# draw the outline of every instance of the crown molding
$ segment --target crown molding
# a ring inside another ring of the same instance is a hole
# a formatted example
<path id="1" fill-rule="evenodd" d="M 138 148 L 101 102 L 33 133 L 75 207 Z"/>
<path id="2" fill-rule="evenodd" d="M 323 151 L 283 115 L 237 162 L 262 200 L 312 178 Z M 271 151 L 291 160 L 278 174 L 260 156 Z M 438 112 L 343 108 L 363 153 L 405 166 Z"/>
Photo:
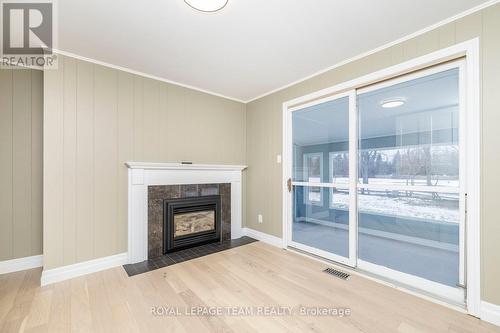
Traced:
<path id="1" fill-rule="evenodd" d="M 182 83 L 171 80 L 142 72 L 131 69 L 126 67 L 120 66 L 90 58 L 86 57 L 62 50 L 58 49 L 54 49 L 53 52 L 63 56 L 69 57 L 102 66 L 121 71 L 135 75 L 175 85 L 203 93 L 222 98 L 236 102 L 246 104 L 243 100 L 236 98 L 213 92 L 208 90 Z"/>

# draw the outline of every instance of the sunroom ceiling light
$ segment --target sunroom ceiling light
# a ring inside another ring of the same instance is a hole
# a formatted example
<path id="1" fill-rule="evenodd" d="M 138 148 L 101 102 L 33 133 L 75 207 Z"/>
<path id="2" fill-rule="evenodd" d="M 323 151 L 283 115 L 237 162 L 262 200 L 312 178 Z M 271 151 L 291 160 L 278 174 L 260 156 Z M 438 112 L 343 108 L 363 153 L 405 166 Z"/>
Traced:
<path id="1" fill-rule="evenodd" d="M 186 4 L 195 9 L 204 12 L 214 12 L 218 11 L 222 9 L 227 5 L 228 1 L 229 0 L 184 0 Z"/>
<path id="2" fill-rule="evenodd" d="M 381 102 L 380 103 L 381 107 L 384 108 L 394 108 L 399 107 L 405 104 L 406 100 L 403 98 L 393 98 L 391 99 L 385 100 Z"/>

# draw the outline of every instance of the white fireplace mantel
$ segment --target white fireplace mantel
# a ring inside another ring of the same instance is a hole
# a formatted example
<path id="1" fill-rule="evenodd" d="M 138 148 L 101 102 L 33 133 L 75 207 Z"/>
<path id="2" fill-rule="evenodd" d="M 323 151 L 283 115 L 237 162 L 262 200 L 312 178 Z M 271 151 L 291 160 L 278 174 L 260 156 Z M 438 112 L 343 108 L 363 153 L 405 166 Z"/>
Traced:
<path id="1" fill-rule="evenodd" d="M 238 165 L 224 165 L 202 164 L 194 164 L 172 163 L 159 163 L 137 162 L 125 162 L 126 166 L 131 169 L 156 170 L 212 170 L 235 171 L 243 171 L 248 166 Z"/>
<path id="2" fill-rule="evenodd" d="M 148 254 L 148 186 L 155 185 L 207 184 L 216 183 L 231 183 L 231 237 L 234 239 L 242 236 L 242 171 L 247 167 L 242 165 L 219 165 L 197 164 L 167 163 L 125 162 L 129 169 L 128 174 L 128 263 L 135 263 L 147 260 Z"/>

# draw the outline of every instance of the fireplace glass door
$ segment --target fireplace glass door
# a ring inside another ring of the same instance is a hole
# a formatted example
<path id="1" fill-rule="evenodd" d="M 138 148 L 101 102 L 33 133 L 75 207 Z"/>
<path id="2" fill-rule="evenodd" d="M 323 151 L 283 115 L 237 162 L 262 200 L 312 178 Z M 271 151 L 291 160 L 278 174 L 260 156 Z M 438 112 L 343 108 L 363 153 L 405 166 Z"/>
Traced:
<path id="1" fill-rule="evenodd" d="M 215 230 L 215 210 L 203 210 L 205 211 L 200 211 L 184 213 L 174 213 L 174 238 L 177 238 L 191 235 L 202 232 Z"/>
<path id="2" fill-rule="evenodd" d="M 170 252 L 211 242 L 216 242 L 221 240 L 221 203 L 219 194 L 214 196 L 209 196 L 164 200 L 164 207 L 163 212 L 164 224 L 163 228 L 164 236 L 164 253 Z"/>

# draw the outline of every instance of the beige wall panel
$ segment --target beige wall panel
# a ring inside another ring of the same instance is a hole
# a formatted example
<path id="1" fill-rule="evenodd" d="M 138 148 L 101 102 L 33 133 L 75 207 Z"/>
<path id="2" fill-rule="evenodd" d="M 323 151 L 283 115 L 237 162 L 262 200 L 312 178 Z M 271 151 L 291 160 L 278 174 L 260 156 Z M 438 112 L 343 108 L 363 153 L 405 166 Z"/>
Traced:
<path id="1" fill-rule="evenodd" d="M 161 162 L 161 153 L 163 146 L 161 135 L 162 127 L 160 121 L 160 116 L 161 112 L 159 107 L 160 105 L 160 82 L 149 79 L 144 79 L 143 84 L 143 92 L 144 96 L 143 100 L 144 138 L 144 157 L 146 161 L 150 161 Z"/>
<path id="2" fill-rule="evenodd" d="M 272 150 L 270 154 L 270 164 L 274 165 L 270 170 L 270 174 L 272 178 L 271 182 L 273 188 L 280 189 L 282 186 L 282 164 L 276 163 L 276 154 L 281 153 L 282 139 L 282 114 L 277 114 L 277 113 L 273 115 L 272 120 L 273 127 L 276 128 L 276 132 L 279 136 L 272 136 Z M 272 205 L 269 209 L 271 213 L 270 215 L 271 221 L 274 221 L 280 219 L 282 215 L 282 211 L 277 211 L 271 208 L 277 205 L 281 205 L 282 199 L 280 192 L 280 190 L 276 191 L 277 195 L 274 195 L 271 199 L 271 205 Z M 281 101 L 276 98 L 273 101 L 273 108 L 278 108 L 282 106 Z M 281 226 L 276 226 L 273 230 L 274 234 L 279 234 L 281 231 Z"/>
<path id="3" fill-rule="evenodd" d="M 417 50 L 417 43 L 415 38 L 414 38 L 401 43 L 403 47 L 404 61 L 407 61 L 413 58 L 415 58 L 418 53 Z"/>
<path id="4" fill-rule="evenodd" d="M 64 88 L 63 84 L 64 62 L 59 60 L 58 70 L 48 70 L 44 72 L 44 127 L 43 131 L 44 139 L 43 164 L 44 168 L 43 207 L 43 242 L 44 268 L 49 269 L 63 265 L 63 230 L 64 226 L 63 213 L 63 196 L 64 190 L 62 173 L 63 159 L 64 118 L 63 105 L 63 96 Z"/>
<path id="5" fill-rule="evenodd" d="M 77 85 L 76 138 L 77 142 L 76 153 L 76 191 L 77 195 L 76 208 L 76 261 L 79 262 L 89 260 L 95 258 L 94 253 L 94 226 L 95 222 L 94 215 L 94 120 L 94 99 L 93 94 L 94 72 L 93 65 L 78 60 L 77 65 Z"/>
<path id="6" fill-rule="evenodd" d="M 185 113 L 186 103 L 186 93 L 187 89 L 173 85 L 168 85 L 166 103 L 167 116 L 165 117 L 166 123 L 164 123 L 166 145 L 165 146 L 169 160 L 172 161 L 179 161 L 188 160 L 186 151 L 183 147 L 183 145 L 173 144 L 167 144 L 178 141 L 186 131 L 188 120 Z"/>
<path id="7" fill-rule="evenodd" d="M 63 184 L 64 188 L 63 201 L 63 217 L 64 221 L 63 238 L 63 262 L 65 266 L 76 262 L 76 229 L 77 221 L 76 217 L 77 205 L 77 189 L 76 185 L 77 167 L 77 83 L 77 64 L 74 58 L 63 58 L 64 64 L 64 70 L 63 77 L 64 81 L 63 102 L 64 125 L 63 150 Z"/>
<path id="8" fill-rule="evenodd" d="M 417 56 L 419 56 L 427 54 L 439 49 L 440 41 L 440 31 L 437 29 L 427 33 L 416 38 L 417 50 Z"/>
<path id="9" fill-rule="evenodd" d="M 167 126 L 170 121 L 170 115 L 171 113 L 168 107 L 168 91 L 170 85 L 163 83 L 159 87 L 159 119 L 158 121 L 160 125 L 161 129 L 159 134 L 160 138 L 160 142 L 163 143 L 159 158 L 163 161 L 170 161 L 174 160 L 172 156 L 171 151 L 169 146 L 164 143 L 168 142 Z"/>
<path id="10" fill-rule="evenodd" d="M 442 48 L 448 47 L 454 44 L 455 44 L 456 38 L 456 29 L 455 22 L 446 25 L 439 28 L 438 27 L 439 37 L 439 47 Z"/>
<path id="11" fill-rule="evenodd" d="M 94 253 L 96 257 L 108 256 L 117 253 L 117 239 L 116 226 L 118 217 L 117 206 L 118 194 L 118 132 L 117 85 L 118 72 L 114 70 L 100 66 L 94 66 L 94 73 L 94 162 L 95 167 L 94 190 L 95 223 L 94 236 Z"/>
<path id="12" fill-rule="evenodd" d="M 12 82 L 13 70 L 0 69 L 0 158 L 2 162 L 0 165 L 0 250 L 0 261 L 5 260 L 13 259 L 13 229 L 12 218 L 13 214 L 12 210 L 13 206 L 12 194 L 13 154 L 12 146 L 13 132 L 12 123 L 13 123 L 12 100 L 13 93 L 12 90 Z"/>
<path id="13" fill-rule="evenodd" d="M 270 177 L 267 171 L 273 167 L 264 161 L 269 159 L 269 143 L 272 130 L 267 123 L 262 120 L 268 117 L 273 110 L 266 106 L 269 98 L 265 101 L 259 101 L 249 104 L 247 110 L 247 162 L 259 160 L 259 163 L 252 163 L 249 167 L 246 173 L 247 179 L 247 214 L 246 225 L 254 229 L 263 230 L 274 235 L 281 235 L 275 233 L 276 225 L 280 226 L 281 224 L 267 219 L 271 208 L 269 202 L 274 194 L 276 196 L 276 189 L 269 184 Z M 264 224 L 258 224 L 257 219 L 258 214 L 262 214 L 264 218 Z M 264 191 L 260 190 L 262 186 L 266 187 Z"/>
<path id="14" fill-rule="evenodd" d="M 354 78 L 364 75 L 368 71 L 373 71 L 373 69 L 377 70 L 385 68 L 392 65 L 392 55 L 389 51 L 385 49 L 374 54 L 368 57 L 365 57 L 357 61 L 357 65 L 352 69 L 346 73 L 346 76 Z M 343 82 L 341 81 L 337 81 L 338 83 Z M 339 70 L 340 73 L 340 67 Z"/>
<path id="15" fill-rule="evenodd" d="M 15 258 L 31 256 L 31 71 L 18 69 L 13 71 L 13 166 L 13 189 L 12 193 L 13 201 L 13 255 Z"/>
<path id="16" fill-rule="evenodd" d="M 396 44 L 398 45 L 393 46 L 390 48 L 391 52 L 391 59 L 393 64 L 399 63 L 403 62 L 404 56 L 404 50 L 401 44 Z"/>
<path id="17" fill-rule="evenodd" d="M 210 148 L 214 140 L 213 136 L 207 133 L 211 127 L 211 121 L 207 115 L 213 112 L 213 106 L 209 97 L 207 100 L 202 110 L 201 107 L 198 93 L 193 91 L 188 91 L 186 94 L 186 101 L 185 116 L 186 128 L 185 132 L 177 134 L 185 141 L 185 156 L 186 160 L 196 162 L 196 156 L 200 160 L 209 160 L 208 154 L 214 150 Z M 202 111 L 207 111 L 206 113 Z"/>
<path id="18" fill-rule="evenodd" d="M 219 145 L 227 145 L 224 143 L 231 143 L 230 150 L 226 152 L 219 149 L 219 153 L 221 154 L 220 160 L 222 160 L 226 163 L 236 164 L 241 163 L 246 160 L 246 106 L 233 101 L 224 101 L 225 103 L 224 110 L 226 111 L 221 116 L 224 121 L 223 127 L 225 130 L 220 132 L 224 134 L 219 142 Z"/>
<path id="19" fill-rule="evenodd" d="M 120 72 L 118 78 L 118 144 L 118 158 L 119 162 L 117 166 L 118 174 L 118 218 L 115 226 L 117 237 L 117 252 L 127 252 L 127 228 L 121 226 L 126 226 L 128 219 L 128 194 L 128 170 L 124 163 L 134 158 L 134 77 L 130 74 Z"/>
<path id="20" fill-rule="evenodd" d="M 190 91 L 186 100 L 186 118 L 190 125 L 188 130 L 183 135 L 188 144 L 186 149 L 187 155 L 187 159 L 191 161 L 197 161 L 205 160 L 207 161 L 220 160 L 219 152 L 222 145 L 216 145 L 223 133 L 219 132 L 220 136 L 212 134 L 211 128 L 216 128 L 215 120 L 221 122 L 223 109 L 214 105 L 214 100 L 211 98 L 202 99 L 203 95 Z M 224 149 L 230 150 L 230 142 Z M 214 114 L 213 118 L 210 117 Z M 220 147 L 217 149 L 213 148 Z"/>
<path id="21" fill-rule="evenodd" d="M 481 36 L 483 28 L 483 11 L 481 11 L 467 16 L 455 22 L 456 36 L 456 41 L 457 43 L 469 40 L 476 37 Z"/>
<path id="22" fill-rule="evenodd" d="M 144 161 L 144 125 L 143 102 L 143 78 L 134 75 L 134 161 Z"/>
<path id="23" fill-rule="evenodd" d="M 32 85 L 31 96 L 31 105 L 32 109 L 31 116 L 31 132 L 32 136 L 31 153 L 31 205 L 31 255 L 35 255 L 42 254 L 43 248 L 42 242 L 43 236 L 43 146 L 43 71 L 33 70 L 31 73 L 31 81 Z"/>
<path id="24" fill-rule="evenodd" d="M 43 88 L 42 83 L 43 73 L 39 71 L 22 69 L 0 69 L 0 157 L 1 163 L 0 172 L 0 261 L 42 254 L 42 132 Z"/>
<path id="25" fill-rule="evenodd" d="M 483 87 L 482 138 L 482 245 L 482 263 L 483 295 L 485 300 L 500 305 L 500 261 L 498 257 L 500 250 L 500 246 L 498 240 L 500 236 L 500 220 L 498 212 L 498 188 L 500 188 L 500 178 L 499 174 L 500 164 L 500 136 L 497 131 L 500 123 L 500 96 L 499 92 L 500 82 L 500 4 L 487 9 L 484 13 L 483 48 Z"/>

